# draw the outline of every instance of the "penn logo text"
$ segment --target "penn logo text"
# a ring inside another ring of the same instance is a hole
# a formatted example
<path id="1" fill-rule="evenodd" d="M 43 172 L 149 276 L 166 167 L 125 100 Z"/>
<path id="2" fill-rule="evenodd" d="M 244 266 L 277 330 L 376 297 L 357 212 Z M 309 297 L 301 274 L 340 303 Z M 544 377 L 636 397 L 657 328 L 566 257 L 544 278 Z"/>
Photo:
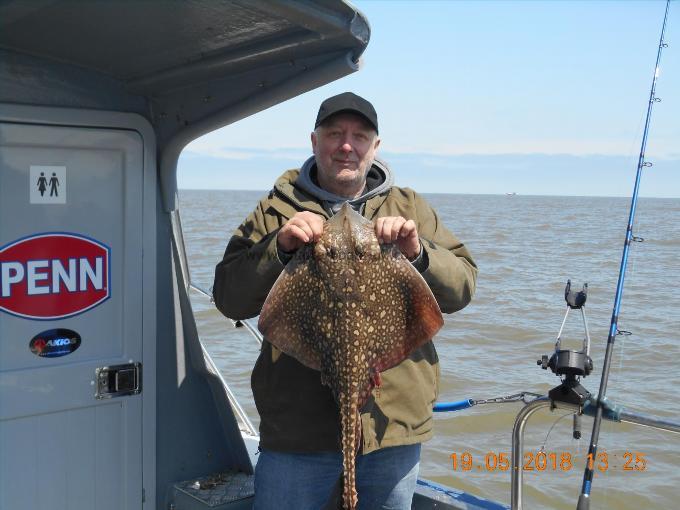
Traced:
<path id="1" fill-rule="evenodd" d="M 75 233 L 41 233 L 14 241 L 0 248 L 0 310 L 26 319 L 49 320 L 68 317 L 82 313 L 100 304 L 110 297 L 110 248 L 98 241 Z"/>

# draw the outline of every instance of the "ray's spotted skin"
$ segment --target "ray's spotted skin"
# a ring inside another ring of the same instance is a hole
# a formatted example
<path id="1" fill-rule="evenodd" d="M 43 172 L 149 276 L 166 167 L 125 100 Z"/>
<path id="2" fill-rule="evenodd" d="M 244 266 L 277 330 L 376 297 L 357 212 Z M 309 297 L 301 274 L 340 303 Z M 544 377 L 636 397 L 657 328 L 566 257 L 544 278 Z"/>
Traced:
<path id="1" fill-rule="evenodd" d="M 361 442 L 360 411 L 375 386 L 380 384 L 380 373 L 403 361 L 410 353 L 433 337 L 444 323 L 438 304 L 427 284 L 418 272 L 393 244 L 378 244 L 374 224 L 345 204 L 339 212 L 324 224 L 323 234 L 317 243 L 309 244 L 298 250 L 273 286 L 263 306 L 258 326 L 267 341 L 309 367 L 321 371 L 321 382 L 330 387 L 338 403 L 341 422 L 344 484 L 343 501 L 345 510 L 355 509 L 357 502 L 355 483 L 355 457 Z"/>

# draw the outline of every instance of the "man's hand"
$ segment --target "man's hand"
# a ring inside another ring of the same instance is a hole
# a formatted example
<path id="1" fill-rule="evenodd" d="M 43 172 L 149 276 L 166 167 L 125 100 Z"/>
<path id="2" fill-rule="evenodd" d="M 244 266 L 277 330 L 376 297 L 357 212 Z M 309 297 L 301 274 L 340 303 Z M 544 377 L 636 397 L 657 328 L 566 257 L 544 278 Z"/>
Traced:
<path id="1" fill-rule="evenodd" d="M 395 217 L 381 217 L 376 220 L 375 230 L 379 243 L 395 243 L 403 255 L 410 260 L 415 260 L 421 252 L 421 246 L 415 222 L 412 220 L 407 220 L 399 215 Z"/>
<path id="2" fill-rule="evenodd" d="M 325 220 L 322 216 L 316 214 L 308 211 L 298 212 L 289 219 L 279 231 L 277 235 L 277 243 L 280 250 L 289 253 L 294 252 L 305 244 L 319 239 L 323 231 L 323 227 Z"/>

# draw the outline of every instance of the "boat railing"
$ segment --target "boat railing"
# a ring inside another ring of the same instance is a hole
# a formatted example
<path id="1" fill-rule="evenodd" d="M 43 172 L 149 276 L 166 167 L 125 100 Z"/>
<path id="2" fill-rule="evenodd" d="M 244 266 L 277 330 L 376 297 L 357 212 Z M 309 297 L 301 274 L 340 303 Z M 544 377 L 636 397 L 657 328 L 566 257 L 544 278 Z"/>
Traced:
<path id="1" fill-rule="evenodd" d="M 171 212 L 171 219 L 172 235 L 175 247 L 177 251 L 177 263 L 179 266 L 182 283 L 187 292 L 192 290 L 214 302 L 211 292 L 197 285 L 192 281 L 189 263 L 184 240 L 182 225 L 179 208 Z M 198 334 L 198 340 L 200 344 L 207 369 L 216 376 L 221 383 L 231 407 L 236 417 L 240 430 L 245 434 L 252 436 L 258 436 L 257 429 L 250 420 L 228 385 L 205 346 Z M 235 321 L 232 322 L 236 328 Z"/>
<path id="2" fill-rule="evenodd" d="M 257 327 L 254 326 L 251 321 L 247 320 L 236 320 L 229 318 L 229 320 L 235 328 L 244 328 L 250 332 L 260 345 L 262 344 L 263 338 Z M 214 303 L 212 292 L 191 282 L 189 285 L 190 289 L 200 294 L 209 299 L 211 303 Z"/>
<path id="3" fill-rule="evenodd" d="M 258 432 L 256 428 L 249 418 L 247 414 L 240 404 L 209 353 L 206 348 L 203 342 L 199 339 L 205 360 L 210 369 L 220 380 L 223 386 L 231 406 L 237 418 L 241 431 L 251 436 L 257 436 Z M 189 288 L 213 302 L 212 294 L 207 290 L 189 281 Z M 248 323 L 246 328 L 253 333 L 260 343 L 262 341 L 258 331 L 252 325 Z M 238 324 L 247 321 L 236 321 L 229 319 L 235 327 L 242 327 Z"/>
<path id="4" fill-rule="evenodd" d="M 258 432 L 257 429 L 248 417 L 245 411 L 241 406 L 220 372 L 209 353 L 202 342 L 201 343 L 202 351 L 207 364 L 210 368 L 220 380 L 224 388 L 231 406 L 235 413 L 241 430 L 251 436 L 257 436 Z"/>
<path id="5" fill-rule="evenodd" d="M 578 415 L 594 416 L 598 406 L 595 398 L 590 399 L 582 406 L 571 403 L 557 401 L 544 396 L 532 401 L 525 405 L 517 415 L 513 429 L 512 440 L 511 471 L 511 510 L 521 510 L 523 506 L 522 498 L 523 470 L 521 463 L 524 452 L 524 433 L 528 419 L 538 410 L 548 407 L 552 410 L 557 409 L 564 409 L 572 411 Z M 659 430 L 680 433 L 680 423 L 662 419 L 647 414 L 625 411 L 622 407 L 614 405 L 608 401 L 603 401 L 603 419 L 614 422 L 622 422 L 644 426 Z"/>

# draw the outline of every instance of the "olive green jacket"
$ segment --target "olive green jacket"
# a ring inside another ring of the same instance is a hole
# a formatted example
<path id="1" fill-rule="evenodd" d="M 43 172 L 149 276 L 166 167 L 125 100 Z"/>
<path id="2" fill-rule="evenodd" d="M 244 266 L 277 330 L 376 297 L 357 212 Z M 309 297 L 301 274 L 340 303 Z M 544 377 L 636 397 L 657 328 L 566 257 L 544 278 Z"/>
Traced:
<path id="1" fill-rule="evenodd" d="M 261 446 L 273 450 L 297 452 L 340 450 L 340 432 L 338 408 L 330 390 L 320 382 L 320 372 L 306 367 L 265 341 L 252 374 L 251 383 L 260 419 Z M 278 231 L 296 212 L 307 210 L 328 218 L 328 214 L 316 199 L 295 186 L 298 170 L 289 170 L 278 179 L 273 189 L 259 204 L 232 236 L 222 261 L 217 265 L 213 293 L 218 310 L 232 319 L 246 319 L 258 315 L 270 289 L 284 267 L 278 255 L 276 237 Z M 439 364 L 434 344 L 430 341 L 410 355 L 408 359 L 381 374 L 382 382 L 362 410 L 363 452 L 367 453 L 382 447 L 419 443 L 432 438 L 432 407 L 438 395 L 439 379 Z M 401 216 L 415 221 L 424 251 L 426 266 L 422 273 L 444 313 L 456 312 L 468 304 L 474 292 L 477 269 L 466 247 L 446 229 L 432 208 L 413 190 L 394 186 L 383 194 L 367 199 L 363 215 L 371 220 L 383 216 Z"/>

